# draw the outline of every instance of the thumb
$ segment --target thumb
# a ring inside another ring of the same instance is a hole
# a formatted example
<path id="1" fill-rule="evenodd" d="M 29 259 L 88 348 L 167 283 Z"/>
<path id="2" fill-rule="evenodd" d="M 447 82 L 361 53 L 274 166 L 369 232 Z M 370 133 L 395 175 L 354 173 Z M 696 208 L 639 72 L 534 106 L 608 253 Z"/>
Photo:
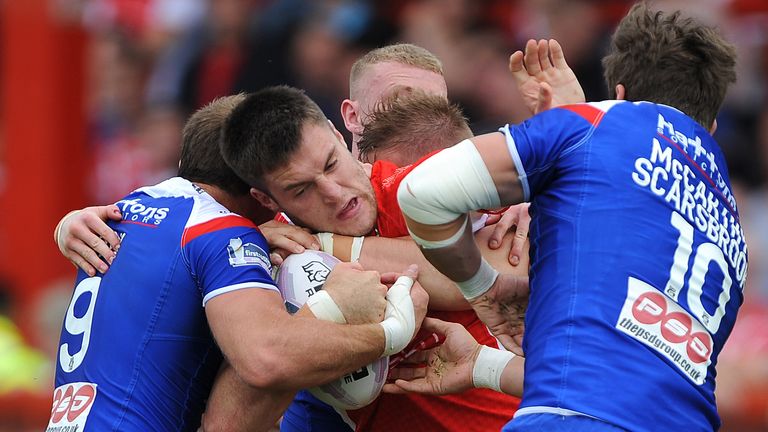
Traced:
<path id="1" fill-rule="evenodd" d="M 101 216 L 102 220 L 106 218 L 117 221 L 121 220 L 122 218 L 121 212 L 117 206 L 113 204 L 104 207 L 104 212 Z"/>
<path id="2" fill-rule="evenodd" d="M 417 265 L 415 264 L 411 264 L 403 273 L 402 275 L 410 278 L 414 280 L 414 281 L 418 278 L 419 270 Z"/>
<path id="3" fill-rule="evenodd" d="M 535 113 L 539 113 L 547 110 L 552 108 L 553 99 L 553 95 L 551 86 L 548 83 L 544 82 L 540 84 L 540 85 L 536 109 Z"/>

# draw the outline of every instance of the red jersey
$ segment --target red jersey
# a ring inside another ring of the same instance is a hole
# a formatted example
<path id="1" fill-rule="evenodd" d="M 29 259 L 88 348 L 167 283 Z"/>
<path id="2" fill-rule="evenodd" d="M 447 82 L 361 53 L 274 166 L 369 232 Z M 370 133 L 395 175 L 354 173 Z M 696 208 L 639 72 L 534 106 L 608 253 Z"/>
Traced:
<path id="1" fill-rule="evenodd" d="M 500 430 L 512 417 L 521 401 L 517 398 L 487 389 L 472 389 L 461 394 L 438 396 L 411 394 L 400 395 L 382 394 L 370 405 L 359 410 L 348 412 L 349 417 L 355 422 L 357 431 L 376 432 L 385 432 L 414 430 L 423 431 L 459 432 Z M 378 161 L 372 166 L 371 180 L 376 196 L 378 208 L 377 231 L 381 237 L 400 237 L 409 235 L 397 199 L 397 189 L 404 176 L 427 157 L 412 165 L 400 168 L 388 161 Z M 453 312 L 429 311 L 428 316 L 447 321 L 462 323 L 480 344 L 498 348 L 497 341 L 472 310 Z M 414 345 L 429 335 L 420 333 L 415 340 Z"/>

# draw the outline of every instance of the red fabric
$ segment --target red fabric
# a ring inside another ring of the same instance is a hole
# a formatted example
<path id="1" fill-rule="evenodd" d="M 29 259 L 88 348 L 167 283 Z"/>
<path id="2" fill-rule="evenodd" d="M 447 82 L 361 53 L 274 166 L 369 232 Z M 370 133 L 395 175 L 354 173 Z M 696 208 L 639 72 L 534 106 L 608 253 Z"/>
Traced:
<path id="1" fill-rule="evenodd" d="M 474 389 L 461 394 L 441 396 L 405 395 L 382 394 L 374 403 L 362 409 L 348 412 L 351 419 L 357 424 L 357 431 L 384 432 L 416 430 L 449 432 L 486 431 L 498 430 L 511 419 L 521 400 L 517 398 L 486 389 Z M 373 164 L 371 178 L 378 204 L 378 215 L 377 226 L 379 235 L 383 237 L 399 237 L 408 235 L 407 228 L 396 198 L 397 189 L 404 176 L 427 157 L 412 165 L 400 168 L 390 162 L 380 161 Z M 479 343 L 493 347 L 498 347 L 496 340 L 472 310 L 459 312 L 429 312 L 428 316 L 459 323 L 466 327 Z M 406 351 L 429 335 L 420 333 Z"/>
<path id="2" fill-rule="evenodd" d="M 207 233 L 226 228 L 237 227 L 247 227 L 257 229 L 259 228 L 250 220 L 241 216 L 235 214 L 218 218 L 196 225 L 186 228 L 182 237 L 182 246 L 184 246 L 196 238 Z"/>

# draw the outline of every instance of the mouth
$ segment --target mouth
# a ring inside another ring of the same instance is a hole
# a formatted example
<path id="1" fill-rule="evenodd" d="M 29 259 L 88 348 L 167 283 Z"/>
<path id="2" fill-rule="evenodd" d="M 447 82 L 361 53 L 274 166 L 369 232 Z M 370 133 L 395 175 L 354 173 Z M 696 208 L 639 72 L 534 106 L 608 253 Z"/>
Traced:
<path id="1" fill-rule="evenodd" d="M 337 213 L 337 218 L 341 220 L 346 220 L 355 217 L 360 207 L 358 198 L 354 197 L 348 201 L 338 214 Z"/>

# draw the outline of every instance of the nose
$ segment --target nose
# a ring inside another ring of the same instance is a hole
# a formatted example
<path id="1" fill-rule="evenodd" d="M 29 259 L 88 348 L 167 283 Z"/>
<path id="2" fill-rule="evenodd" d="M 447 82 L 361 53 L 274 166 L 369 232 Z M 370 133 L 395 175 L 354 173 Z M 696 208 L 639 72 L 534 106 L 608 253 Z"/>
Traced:
<path id="1" fill-rule="evenodd" d="M 342 198 L 343 194 L 343 190 L 342 186 L 332 179 L 325 177 L 317 181 L 317 187 L 319 191 L 324 203 L 329 204 L 335 204 L 339 202 Z"/>

